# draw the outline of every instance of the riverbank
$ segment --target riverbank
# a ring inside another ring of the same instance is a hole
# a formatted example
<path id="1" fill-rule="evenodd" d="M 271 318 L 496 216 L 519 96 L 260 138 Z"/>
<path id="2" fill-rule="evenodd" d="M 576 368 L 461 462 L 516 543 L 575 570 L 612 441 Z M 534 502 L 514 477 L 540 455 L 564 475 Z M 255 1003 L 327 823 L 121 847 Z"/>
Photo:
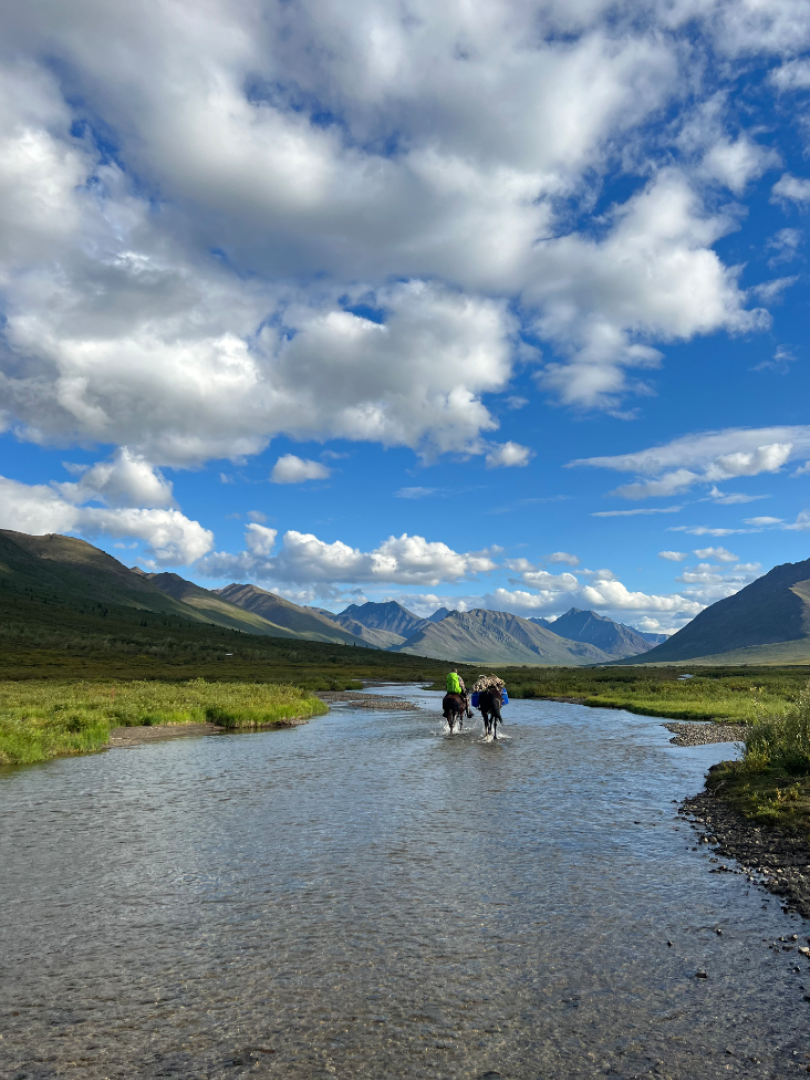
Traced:
<path id="1" fill-rule="evenodd" d="M 698 842 L 713 846 L 716 865 L 711 872 L 719 873 L 732 872 L 746 875 L 749 881 L 759 884 L 780 899 L 785 910 L 797 912 L 810 920 L 810 845 L 805 834 L 771 825 L 758 824 L 725 801 L 721 790 L 710 784 L 723 767 L 715 765 L 709 773 L 709 786 L 698 794 L 684 800 L 678 811 L 688 817 L 699 834 Z M 730 867 L 723 859 L 733 860 L 739 865 Z M 809 940 L 803 939 L 799 944 L 804 948 Z"/>
<path id="2" fill-rule="evenodd" d="M 121 683 L 54 682 L 42 680 L 0 683 L 0 765 L 36 763 L 60 756 L 91 753 L 115 746 L 132 745 L 153 739 L 236 730 L 254 730 L 293 725 L 329 711 L 326 703 L 299 687 L 260 683 L 210 683 L 197 678 L 189 682 L 172 684 L 144 681 Z"/>

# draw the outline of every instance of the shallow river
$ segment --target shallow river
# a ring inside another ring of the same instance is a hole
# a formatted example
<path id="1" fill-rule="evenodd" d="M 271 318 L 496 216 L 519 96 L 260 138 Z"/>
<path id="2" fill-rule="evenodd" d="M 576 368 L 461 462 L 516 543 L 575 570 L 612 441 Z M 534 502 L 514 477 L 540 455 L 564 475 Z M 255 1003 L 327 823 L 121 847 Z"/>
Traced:
<path id="1" fill-rule="evenodd" d="M 767 947 L 780 937 L 810 930 L 742 876 L 716 873 L 673 803 L 700 789 L 706 766 L 733 752 L 731 747 L 674 748 L 659 720 L 548 702 L 511 702 L 503 742 L 483 744 L 479 727 L 449 738 L 437 713 L 438 695 L 412 690 L 422 712 L 387 712 L 341 707 L 299 729 L 179 740 L 0 772 L 0 1077 L 20 1078 L 278 1077 L 358 1080 L 414 1077 L 525 1080 L 607 1077 L 783 1077 L 807 1072 L 810 966 L 795 954 Z"/>

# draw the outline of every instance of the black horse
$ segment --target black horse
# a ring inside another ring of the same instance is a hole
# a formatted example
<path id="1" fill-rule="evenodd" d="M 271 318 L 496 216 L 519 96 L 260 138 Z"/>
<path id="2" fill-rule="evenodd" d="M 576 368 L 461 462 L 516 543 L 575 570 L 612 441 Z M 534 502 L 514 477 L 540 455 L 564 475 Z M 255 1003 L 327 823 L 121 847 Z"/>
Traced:
<path id="1" fill-rule="evenodd" d="M 463 730 L 463 717 L 468 708 L 466 699 L 462 694 L 452 693 L 447 693 L 443 700 L 443 714 L 450 728 L 450 733 L 453 733 L 456 720 L 458 720 L 459 731 Z"/>
<path id="2" fill-rule="evenodd" d="M 501 712 L 501 695 L 499 690 L 493 687 L 480 692 L 478 700 L 478 707 L 482 714 L 486 736 L 492 735 L 494 739 L 498 740 L 497 729 L 498 723 L 503 723 Z"/>

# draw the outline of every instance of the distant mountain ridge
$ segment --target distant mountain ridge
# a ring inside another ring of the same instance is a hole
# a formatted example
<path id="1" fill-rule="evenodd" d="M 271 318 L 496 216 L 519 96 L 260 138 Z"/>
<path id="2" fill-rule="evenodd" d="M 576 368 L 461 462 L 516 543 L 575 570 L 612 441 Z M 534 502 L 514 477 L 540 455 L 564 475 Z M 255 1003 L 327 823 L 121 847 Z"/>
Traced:
<path id="1" fill-rule="evenodd" d="M 592 645 L 562 638 L 550 631 L 518 616 L 486 609 L 475 609 L 468 612 L 453 611 L 438 623 L 430 623 L 392 651 L 471 663 L 581 665 L 607 663 L 612 657 Z"/>
<path id="2" fill-rule="evenodd" d="M 598 614 L 594 611 L 572 608 L 546 627 L 554 633 L 566 638 L 594 645 L 615 658 L 635 656 L 648 652 L 654 645 L 634 629 Z"/>

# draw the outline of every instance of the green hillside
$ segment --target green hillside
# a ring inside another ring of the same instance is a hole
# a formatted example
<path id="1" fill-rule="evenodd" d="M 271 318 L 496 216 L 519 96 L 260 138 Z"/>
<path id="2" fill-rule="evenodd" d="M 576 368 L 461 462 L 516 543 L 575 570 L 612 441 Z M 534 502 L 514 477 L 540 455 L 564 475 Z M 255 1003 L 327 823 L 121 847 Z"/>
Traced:
<path id="1" fill-rule="evenodd" d="M 691 661 L 715 664 L 732 663 L 768 664 L 803 663 L 810 661 L 810 559 L 797 563 L 787 563 L 776 567 L 734 595 L 711 605 L 666 641 L 632 662 L 638 664 L 667 664 Z"/>
<path id="2" fill-rule="evenodd" d="M 315 609 L 302 607 L 251 584 L 233 584 L 216 591 L 215 595 L 244 610 L 255 614 L 273 624 L 284 627 L 300 638 L 315 641 L 331 642 L 353 645 L 360 643 L 358 638 L 328 617 L 319 613 Z"/>
<path id="3" fill-rule="evenodd" d="M 215 593 L 205 589 L 173 573 L 155 573 L 143 575 L 163 593 L 195 609 L 210 622 L 252 634 L 294 639 L 299 639 L 301 635 L 285 627 L 274 624 L 254 613 L 243 609 L 229 602 Z"/>

